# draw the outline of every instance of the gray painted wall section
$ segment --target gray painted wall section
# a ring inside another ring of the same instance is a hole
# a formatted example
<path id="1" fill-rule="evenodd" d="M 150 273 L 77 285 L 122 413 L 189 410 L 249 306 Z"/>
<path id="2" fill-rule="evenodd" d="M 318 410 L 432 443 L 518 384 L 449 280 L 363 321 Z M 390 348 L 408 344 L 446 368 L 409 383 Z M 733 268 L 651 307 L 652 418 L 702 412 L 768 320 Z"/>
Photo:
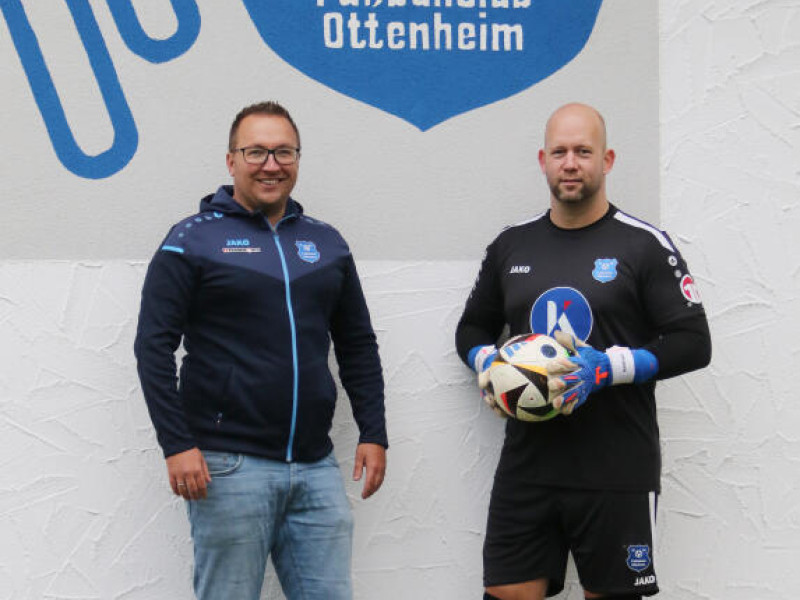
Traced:
<path id="1" fill-rule="evenodd" d="M 230 180 L 224 162 L 228 127 L 235 112 L 245 104 L 264 99 L 278 99 L 292 111 L 302 132 L 304 151 L 296 196 L 310 214 L 337 226 L 348 239 L 358 259 L 429 260 L 476 259 L 501 227 L 523 220 L 547 206 L 548 193 L 536 159 L 546 117 L 557 106 L 573 99 L 593 103 L 605 114 L 618 161 L 609 183 L 610 197 L 623 208 L 653 222 L 658 222 L 658 41 L 656 4 L 637 0 L 605 0 L 588 44 L 572 62 L 540 83 L 516 95 L 452 118 L 423 133 L 403 120 L 322 86 L 288 65 L 263 43 L 240 2 L 200 2 L 202 25 L 197 41 L 182 57 L 157 65 L 138 58 L 124 45 L 104 2 L 92 6 L 138 128 L 138 149 L 127 167 L 106 179 L 90 180 L 75 176 L 58 161 L 9 36 L 0 34 L 0 129 L 5 143 L 0 147 L 0 178 L 5 186 L 0 257 L 18 259 L 149 258 L 171 224 L 196 211 L 200 198 Z M 87 154 L 98 153 L 110 146 L 114 133 L 74 25 L 65 6 L 25 1 L 25 7 L 78 143 Z M 150 35 L 166 37 L 175 32 L 175 16 L 167 2 L 137 3 L 141 23 Z"/>

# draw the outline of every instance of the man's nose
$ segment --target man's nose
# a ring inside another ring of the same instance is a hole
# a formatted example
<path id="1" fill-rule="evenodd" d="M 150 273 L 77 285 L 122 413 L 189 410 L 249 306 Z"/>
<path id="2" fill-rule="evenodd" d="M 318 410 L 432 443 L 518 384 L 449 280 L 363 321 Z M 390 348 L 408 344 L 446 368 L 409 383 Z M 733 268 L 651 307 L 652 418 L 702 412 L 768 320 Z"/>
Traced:
<path id="1" fill-rule="evenodd" d="M 568 169 L 572 169 L 576 168 L 577 164 L 576 157 L 575 153 L 570 151 L 566 153 L 564 164 L 564 168 Z"/>
<path id="2" fill-rule="evenodd" d="M 262 169 L 271 170 L 279 170 L 280 166 L 275 157 L 275 153 L 269 153 L 266 160 L 262 165 Z"/>

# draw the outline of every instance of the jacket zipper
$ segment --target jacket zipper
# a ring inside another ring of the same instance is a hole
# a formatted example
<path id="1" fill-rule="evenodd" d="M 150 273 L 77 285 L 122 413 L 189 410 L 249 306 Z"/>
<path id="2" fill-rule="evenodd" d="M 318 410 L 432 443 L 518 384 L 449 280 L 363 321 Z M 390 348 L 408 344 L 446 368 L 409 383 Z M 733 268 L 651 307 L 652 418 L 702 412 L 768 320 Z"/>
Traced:
<path id="1" fill-rule="evenodd" d="M 297 336 L 292 301 L 289 274 L 287 264 L 277 229 L 283 219 L 273 227 L 270 225 L 274 235 L 274 241 L 280 258 L 284 279 L 286 300 L 290 326 L 293 370 L 292 403 L 292 413 L 289 438 L 287 447 L 286 458 L 286 462 L 291 462 L 293 458 L 293 446 L 295 435 L 298 406 L 299 365 L 297 347 Z"/>

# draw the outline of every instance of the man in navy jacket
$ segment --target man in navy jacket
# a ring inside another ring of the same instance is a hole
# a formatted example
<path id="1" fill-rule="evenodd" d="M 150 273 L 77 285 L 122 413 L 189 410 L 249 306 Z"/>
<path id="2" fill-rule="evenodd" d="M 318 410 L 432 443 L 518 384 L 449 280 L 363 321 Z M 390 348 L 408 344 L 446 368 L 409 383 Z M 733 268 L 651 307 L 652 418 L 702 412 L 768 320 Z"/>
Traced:
<path id="1" fill-rule="evenodd" d="M 144 284 L 135 349 L 141 386 L 166 460 L 171 490 L 187 501 L 195 553 L 194 589 L 200 600 L 220 598 L 259 599 L 267 557 L 271 556 L 286 597 L 340 599 L 352 597 L 350 574 L 352 518 L 329 436 L 337 392 L 327 361 L 332 339 L 342 381 L 360 431 L 352 478 L 364 481 L 362 497 L 367 498 L 381 487 L 385 471 L 386 437 L 382 372 L 376 340 L 352 255 L 340 234 L 331 226 L 306 216 L 290 195 L 298 176 L 300 148 L 299 132 L 289 113 L 277 103 L 266 102 L 243 108 L 232 124 L 226 161 L 234 183 L 201 200 L 200 212 L 174 226 L 151 261 Z M 177 379 L 175 354 L 182 341 L 185 352 Z"/>

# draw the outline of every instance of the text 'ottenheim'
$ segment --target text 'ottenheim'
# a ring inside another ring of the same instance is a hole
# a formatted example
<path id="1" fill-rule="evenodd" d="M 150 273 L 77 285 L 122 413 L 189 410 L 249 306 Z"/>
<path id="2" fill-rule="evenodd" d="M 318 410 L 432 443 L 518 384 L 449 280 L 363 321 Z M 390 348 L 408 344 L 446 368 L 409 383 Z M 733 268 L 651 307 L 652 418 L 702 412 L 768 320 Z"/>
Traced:
<path id="1" fill-rule="evenodd" d="M 324 47 L 335 50 L 347 49 L 365 51 L 445 51 L 522 52 L 524 48 L 524 28 L 512 18 L 515 10 L 530 8 L 532 0 L 316 0 L 319 8 L 328 9 L 322 15 Z M 396 10 L 400 8 L 432 9 L 428 12 L 416 10 L 414 20 L 398 18 L 409 12 Z"/>

